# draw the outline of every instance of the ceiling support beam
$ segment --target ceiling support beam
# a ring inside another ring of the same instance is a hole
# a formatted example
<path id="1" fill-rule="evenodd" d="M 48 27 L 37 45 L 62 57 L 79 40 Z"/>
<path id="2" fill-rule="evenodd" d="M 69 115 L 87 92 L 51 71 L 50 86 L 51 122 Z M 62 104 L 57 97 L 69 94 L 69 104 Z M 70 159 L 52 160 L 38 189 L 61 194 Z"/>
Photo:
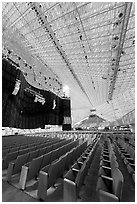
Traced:
<path id="1" fill-rule="evenodd" d="M 89 101 L 92 106 L 93 106 L 93 105 L 90 98 L 89 97 L 83 87 L 78 77 L 75 73 L 72 67 L 71 63 L 70 63 L 68 58 L 61 46 L 58 39 L 56 38 L 55 34 L 52 29 L 51 26 L 47 20 L 46 16 L 44 15 L 41 9 L 41 7 L 39 3 L 32 2 L 34 3 L 30 3 L 33 10 L 35 10 L 39 21 L 40 22 L 42 27 L 45 29 L 50 40 L 52 40 L 52 42 L 58 52 L 62 58 L 70 72 L 84 94 L 85 94 Z"/>
<path id="2" fill-rule="evenodd" d="M 120 59 L 122 51 L 123 51 L 123 46 L 126 34 L 128 24 L 131 10 L 132 4 L 130 1 L 129 3 L 125 3 L 124 18 L 122 22 L 121 30 L 120 35 L 118 49 L 114 52 L 116 52 L 116 56 L 115 63 L 114 72 L 110 83 L 108 96 L 108 100 L 112 100 L 112 98 L 115 87 L 116 80 L 118 72 Z"/>

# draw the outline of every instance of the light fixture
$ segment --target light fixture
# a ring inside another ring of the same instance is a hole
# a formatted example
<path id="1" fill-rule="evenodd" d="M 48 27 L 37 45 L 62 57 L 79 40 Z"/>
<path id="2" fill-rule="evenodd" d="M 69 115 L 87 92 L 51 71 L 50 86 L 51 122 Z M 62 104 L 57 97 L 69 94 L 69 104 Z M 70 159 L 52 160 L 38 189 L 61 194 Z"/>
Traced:
<path id="1" fill-rule="evenodd" d="M 53 102 L 53 106 L 52 109 L 54 110 L 56 107 L 56 102 L 54 98 Z"/>
<path id="2" fill-rule="evenodd" d="M 69 87 L 66 85 L 64 85 L 63 88 L 63 92 L 64 96 L 63 94 L 64 97 L 69 97 Z"/>
<path id="3" fill-rule="evenodd" d="M 38 102 L 42 103 L 43 106 L 45 103 L 45 98 L 40 94 L 29 88 L 26 88 L 24 91 L 28 92 L 33 95 L 35 96 L 34 102 Z"/>
<path id="4" fill-rule="evenodd" d="M 15 88 L 14 86 L 14 91 L 12 93 L 13 95 L 17 95 L 18 92 L 20 88 L 20 83 L 22 82 L 18 79 L 16 79 Z"/>
<path id="5" fill-rule="evenodd" d="M 38 102 L 42 103 L 43 106 L 45 103 L 45 98 L 42 97 L 38 95 L 36 95 L 34 101 L 34 102 Z"/>

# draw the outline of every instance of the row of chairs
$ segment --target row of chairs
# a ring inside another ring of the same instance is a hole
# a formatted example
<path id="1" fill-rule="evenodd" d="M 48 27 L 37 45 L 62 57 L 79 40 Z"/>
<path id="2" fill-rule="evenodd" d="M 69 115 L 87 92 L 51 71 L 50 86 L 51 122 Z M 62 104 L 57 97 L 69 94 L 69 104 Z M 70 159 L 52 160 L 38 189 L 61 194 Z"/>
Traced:
<path id="1" fill-rule="evenodd" d="M 13 161 L 10 162 L 8 166 L 6 178 L 7 181 L 10 182 L 12 178 L 13 175 L 20 173 L 22 166 L 27 163 L 32 161 L 34 159 L 43 155 L 44 154 L 48 153 L 55 150 L 55 149 L 60 147 L 72 141 L 70 140 L 63 140 L 63 141 L 56 143 L 52 144 L 54 145 L 47 146 L 43 148 L 38 148 L 34 151 L 28 152 L 22 155 L 17 156 L 17 158 Z"/>
<path id="2" fill-rule="evenodd" d="M 132 146 L 135 150 L 135 140 L 134 139 L 129 141 L 130 146 Z"/>
<path id="3" fill-rule="evenodd" d="M 26 186 L 26 182 L 27 182 L 35 178 L 36 179 L 39 173 L 39 171 L 48 165 L 49 165 L 54 161 L 63 155 L 70 150 L 78 145 L 78 140 L 76 141 L 72 141 L 66 144 L 65 142 L 64 145 L 53 150 L 46 154 L 42 155 L 39 157 L 35 158 L 30 162 L 26 164 L 23 166 L 22 167 L 20 179 L 19 185 L 20 187 L 20 189 L 24 190 Z"/>
<path id="4" fill-rule="evenodd" d="M 118 149 L 118 151 L 122 159 L 126 166 L 128 171 L 131 175 L 135 183 L 135 152 L 134 148 L 130 145 L 123 141 L 121 143 L 121 140 L 117 140 L 115 143 Z"/>
<path id="5" fill-rule="evenodd" d="M 49 147 L 51 151 L 53 148 L 53 144 L 55 147 L 56 143 L 58 143 L 56 144 L 60 143 L 57 139 L 57 141 L 55 140 L 54 142 L 50 142 L 50 145 L 49 143 L 47 144 L 48 143 L 40 144 L 36 145 L 33 147 L 28 148 L 13 152 L 7 154 L 5 158 L 3 158 L 2 163 L 2 170 L 7 169 L 9 164 L 9 162 L 10 162 L 16 159 L 18 156 L 26 154 L 26 153 L 30 153 L 30 155 L 33 151 L 35 152 L 37 150 L 42 151 L 44 147 L 46 152 L 47 147 L 48 149 Z"/>
<path id="6" fill-rule="evenodd" d="M 80 146 L 75 147 L 69 152 L 68 152 L 64 155 L 54 161 L 50 164 L 41 169 L 40 173 L 39 174 L 38 190 L 38 194 L 37 194 L 39 199 L 44 201 L 46 199 L 47 195 L 47 191 L 52 185 L 53 187 L 55 183 L 58 178 L 63 177 L 65 171 L 69 169 L 70 165 L 79 157 L 86 148 L 87 146 L 87 142 L 83 142 L 85 143 L 78 145 Z"/>
<path id="7" fill-rule="evenodd" d="M 28 139 L 29 138 L 30 140 L 30 137 L 27 137 L 24 135 L 13 135 L 11 136 L 3 136 L 2 139 L 2 148 L 5 149 L 3 148 L 8 148 L 9 146 L 13 146 L 17 144 L 20 144 L 25 142 L 26 143 Z"/>
<path id="8" fill-rule="evenodd" d="M 135 147 L 135 139 L 133 134 L 128 135 L 126 134 L 127 135 L 123 134 L 122 136 L 118 134 L 117 136 L 116 134 L 117 140 L 120 144 L 122 141 L 123 144 L 126 143 L 133 147 L 134 149 Z"/>
<path id="9" fill-rule="evenodd" d="M 10 153 L 24 149 L 29 148 L 35 146 L 39 144 L 39 145 L 45 143 L 49 144 L 48 145 L 52 144 L 53 141 L 61 141 L 57 138 L 50 140 L 45 138 L 44 140 L 35 141 L 35 143 L 33 140 L 33 143 L 29 143 L 24 145 L 20 145 L 17 147 L 12 147 L 2 150 L 2 155 L 3 159 L 8 153 Z"/>
<path id="10" fill-rule="evenodd" d="M 121 200 L 123 185 L 123 176 L 119 168 L 118 162 L 117 162 L 115 153 L 113 150 L 111 142 L 109 138 L 107 138 L 104 142 L 102 149 L 100 160 L 100 166 L 98 174 L 98 179 L 96 189 L 97 193 L 98 191 L 99 201 L 102 202 L 116 202 Z"/>
<path id="11" fill-rule="evenodd" d="M 2 146 L 2 150 L 4 151 L 8 151 L 8 152 L 14 148 L 18 148 L 18 147 L 22 148 L 20 147 L 25 146 L 32 144 L 37 143 L 47 142 L 45 141 L 49 142 L 53 141 L 55 138 L 51 138 L 43 137 L 35 137 L 37 136 L 33 137 L 29 137 L 27 136 L 23 138 L 20 140 L 19 141 L 20 136 L 17 137 L 17 135 L 15 139 L 14 137 L 15 143 L 16 144 L 12 144 L 12 142 L 9 146 L 5 147 Z M 60 140 L 58 139 L 60 138 L 57 138 L 56 139 Z M 27 138 L 29 139 L 26 139 Z"/>
<path id="12" fill-rule="evenodd" d="M 21 145 L 17 147 L 13 147 L 7 148 L 2 150 L 2 158 L 6 157 L 7 154 L 10 153 L 24 149 L 32 147 L 37 143 L 32 143 L 28 145 Z"/>
<path id="13" fill-rule="evenodd" d="M 23 135 L 19 135 L 15 136 L 10 136 L 2 137 L 2 149 L 5 149 L 15 147 L 22 145 L 28 145 L 26 144 L 34 143 L 35 141 L 35 143 L 46 139 L 50 139 L 46 137 L 43 137 L 29 136 Z"/>
<path id="14" fill-rule="evenodd" d="M 91 164 L 92 160 L 94 156 L 96 146 L 98 142 L 99 138 L 96 138 L 93 142 L 93 143 L 88 146 L 84 152 L 76 161 L 71 167 L 67 173 L 65 174 L 64 179 L 64 202 L 76 202 L 78 197 L 79 197 L 79 192 L 83 184 L 89 168 Z"/>
<path id="15" fill-rule="evenodd" d="M 131 144 L 123 139 L 119 138 L 116 140 L 118 144 L 124 148 L 126 148 L 130 146 L 130 145 Z"/>

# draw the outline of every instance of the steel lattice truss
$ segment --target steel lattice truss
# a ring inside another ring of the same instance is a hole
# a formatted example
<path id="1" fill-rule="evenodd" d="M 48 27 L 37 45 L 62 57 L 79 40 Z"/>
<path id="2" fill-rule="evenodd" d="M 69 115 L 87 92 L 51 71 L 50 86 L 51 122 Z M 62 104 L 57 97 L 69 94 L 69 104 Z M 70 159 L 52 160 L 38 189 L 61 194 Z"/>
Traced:
<path id="1" fill-rule="evenodd" d="M 34 86 L 42 89 L 49 90 L 60 96 L 62 95 L 62 85 L 68 85 L 70 89 L 70 96 L 72 100 L 72 109 L 73 123 L 77 122 L 88 115 L 89 115 L 92 108 L 96 108 L 96 114 L 111 122 L 120 118 L 135 108 L 135 95 L 134 91 L 135 83 L 135 3 L 115 2 L 48 2 L 45 3 L 41 2 L 26 3 L 11 2 L 7 3 L 2 3 L 3 56 L 11 59 L 18 64 L 20 68 L 23 72 L 26 80 Z"/>

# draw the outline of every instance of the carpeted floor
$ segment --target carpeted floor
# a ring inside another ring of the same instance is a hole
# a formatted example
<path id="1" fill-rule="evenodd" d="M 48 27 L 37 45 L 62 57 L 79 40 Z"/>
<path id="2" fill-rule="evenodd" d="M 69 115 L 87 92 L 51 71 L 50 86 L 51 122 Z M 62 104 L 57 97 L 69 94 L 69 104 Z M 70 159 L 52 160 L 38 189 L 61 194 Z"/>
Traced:
<path id="1" fill-rule="evenodd" d="M 13 186 L 9 184 L 5 181 L 2 181 L 2 202 L 35 202 L 39 201 L 37 200 L 32 197 L 31 197 L 19 189 L 18 189 Z"/>

